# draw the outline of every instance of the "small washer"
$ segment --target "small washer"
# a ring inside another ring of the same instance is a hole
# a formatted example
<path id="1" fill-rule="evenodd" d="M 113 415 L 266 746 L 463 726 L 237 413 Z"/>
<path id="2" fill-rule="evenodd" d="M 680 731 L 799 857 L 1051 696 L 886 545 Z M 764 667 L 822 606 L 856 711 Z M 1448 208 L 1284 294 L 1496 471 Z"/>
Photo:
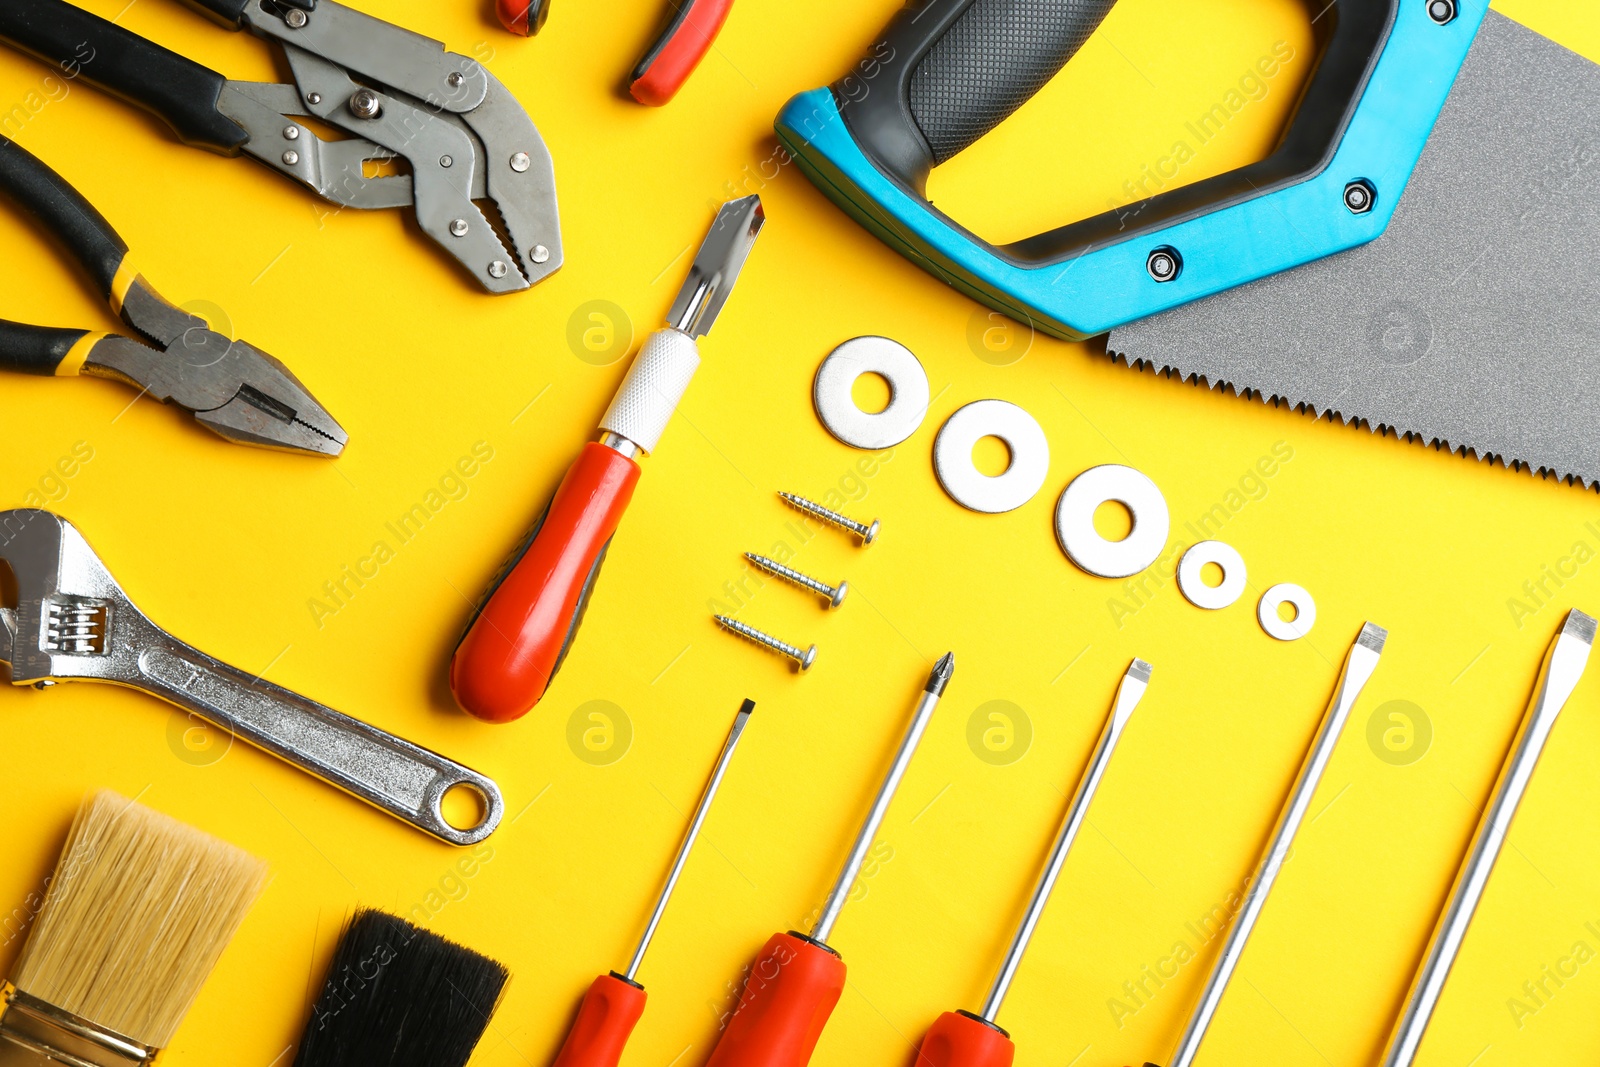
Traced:
<path id="1" fill-rule="evenodd" d="M 934 463 L 937 477 L 948 495 L 963 507 L 982 513 L 997 514 L 1011 511 L 1028 502 L 1043 485 L 1049 466 L 1049 442 L 1036 420 L 1022 408 L 1005 401 L 989 399 L 967 404 L 951 415 L 937 435 L 934 446 Z M 977 471 L 972 459 L 972 448 L 985 436 L 997 437 L 1007 445 L 1012 459 L 1007 469 L 995 477 Z"/>
<path id="2" fill-rule="evenodd" d="M 1091 468 L 1078 475 L 1063 492 L 1057 505 L 1055 521 L 1058 542 L 1073 563 L 1088 573 L 1104 578 L 1125 578 L 1141 572 L 1155 562 L 1166 544 L 1170 526 L 1169 509 L 1157 485 L 1142 472 L 1124 465 L 1107 464 Z M 1125 504 L 1132 516 L 1132 529 L 1125 539 L 1115 542 L 1104 539 L 1094 527 L 1094 515 L 1099 506 L 1109 500 Z"/>
<path id="3" fill-rule="evenodd" d="M 900 343 L 877 335 L 853 338 L 836 347 L 824 360 L 815 375 L 813 393 L 815 409 L 825 428 L 841 442 L 860 449 L 875 450 L 891 447 L 905 441 L 920 427 L 926 415 L 930 394 L 926 372 L 913 353 Z M 881 375 L 889 385 L 890 401 L 884 411 L 873 413 L 862 412 L 851 395 L 856 379 L 869 373 Z"/>
<path id="4" fill-rule="evenodd" d="M 1316 608 L 1314 599 L 1306 589 L 1293 583 L 1280 583 L 1268 589 L 1263 595 L 1258 606 L 1258 620 L 1263 630 L 1270 636 L 1281 641 L 1292 641 L 1304 637 L 1310 632 L 1316 621 Z M 1278 614 L 1279 605 L 1286 602 L 1293 604 L 1298 612 L 1294 621 L 1284 621 Z"/>
<path id="5" fill-rule="evenodd" d="M 1243 557 L 1231 546 L 1221 541 L 1209 540 L 1191 545 L 1182 558 L 1177 573 L 1178 585 L 1184 597 L 1194 606 L 1209 610 L 1216 610 L 1228 607 L 1237 601 L 1246 587 L 1247 573 Z M 1205 583 L 1202 576 L 1203 567 L 1213 563 L 1223 570 L 1223 581 L 1215 588 Z"/>

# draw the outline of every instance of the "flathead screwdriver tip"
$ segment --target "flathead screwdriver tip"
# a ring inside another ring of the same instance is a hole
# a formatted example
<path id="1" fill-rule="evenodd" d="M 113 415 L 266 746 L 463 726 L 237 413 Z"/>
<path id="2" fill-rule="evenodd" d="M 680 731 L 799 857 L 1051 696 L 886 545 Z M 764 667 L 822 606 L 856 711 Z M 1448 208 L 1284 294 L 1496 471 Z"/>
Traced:
<path id="1" fill-rule="evenodd" d="M 749 698 L 745 698 L 737 714 L 743 716 L 748 716 L 752 714 L 756 706 L 755 702 Z"/>
<path id="2" fill-rule="evenodd" d="M 1562 629 L 1562 634 L 1572 636 L 1591 646 L 1595 641 L 1597 624 L 1596 619 L 1577 609 L 1571 609 Z"/>
<path id="3" fill-rule="evenodd" d="M 935 665 L 931 672 L 924 691 L 937 697 L 942 695 L 953 673 L 954 667 L 954 659 L 953 652 L 947 652 Z"/>

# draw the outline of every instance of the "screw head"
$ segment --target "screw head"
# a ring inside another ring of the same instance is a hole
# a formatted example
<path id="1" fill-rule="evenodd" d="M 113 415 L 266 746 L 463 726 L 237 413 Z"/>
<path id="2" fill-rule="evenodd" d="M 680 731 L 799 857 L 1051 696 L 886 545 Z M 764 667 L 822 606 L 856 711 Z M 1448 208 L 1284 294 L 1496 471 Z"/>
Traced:
<path id="1" fill-rule="evenodd" d="M 288 150 L 283 153 L 282 160 L 285 165 L 294 166 L 298 164 L 299 160 L 299 156 L 297 152 L 293 150 Z"/>
<path id="2" fill-rule="evenodd" d="M 519 173 L 525 172 L 531 167 L 531 158 L 527 152 L 519 151 L 510 156 L 510 166 L 512 170 Z"/>
<path id="3" fill-rule="evenodd" d="M 458 71 L 452 71 L 447 78 L 447 84 L 453 87 L 459 87 L 465 82 L 465 75 Z"/>
<path id="4" fill-rule="evenodd" d="M 844 600 L 848 592 L 849 588 L 847 581 L 840 581 L 830 601 L 830 607 L 835 608 L 839 607 Z"/>
<path id="5" fill-rule="evenodd" d="M 538 264 L 542 264 L 548 261 L 550 257 L 550 250 L 545 246 L 541 244 L 534 246 L 530 251 L 529 255 L 532 262 Z"/>
<path id="6" fill-rule="evenodd" d="M 1345 188 L 1343 194 L 1343 200 L 1346 207 L 1352 214 L 1359 215 L 1368 213 L 1373 209 L 1376 198 L 1376 192 L 1371 183 L 1364 179 L 1359 179 L 1348 184 Z"/>
<path id="7" fill-rule="evenodd" d="M 863 546 L 872 544 L 879 532 L 880 524 L 878 520 L 874 519 L 870 524 L 862 539 Z"/>
<path id="8" fill-rule="evenodd" d="M 496 260 L 491 263 L 488 268 L 488 273 L 491 278 L 498 279 L 504 278 L 508 272 L 508 266 L 504 261 Z"/>
<path id="9" fill-rule="evenodd" d="M 1442 26 L 1451 22 L 1457 17 L 1458 11 L 1456 0 L 1428 0 L 1428 15 L 1437 24 Z"/>
<path id="10" fill-rule="evenodd" d="M 355 117 L 366 120 L 376 119 L 381 113 L 382 109 L 381 100 L 373 90 L 366 88 L 361 88 L 351 95 L 348 103 L 349 109 Z"/>
<path id="11" fill-rule="evenodd" d="M 313 106 L 320 105 L 322 101 L 322 94 L 315 92 L 307 94 L 307 102 Z"/>
<path id="12" fill-rule="evenodd" d="M 295 29 L 299 29 L 305 27 L 309 21 L 309 17 L 306 11 L 296 8 L 291 8 L 284 14 L 284 20 L 289 27 Z"/>
<path id="13" fill-rule="evenodd" d="M 802 672 L 806 671 L 811 667 L 815 660 L 817 653 L 817 647 L 814 643 L 805 652 L 802 657 L 798 662 L 798 670 Z"/>
<path id="14" fill-rule="evenodd" d="M 462 218 L 456 218 L 450 224 L 449 229 L 451 234 L 456 237 L 463 237 L 468 233 L 469 227 L 466 220 Z"/>
<path id="15" fill-rule="evenodd" d="M 288 140 L 296 140 L 300 135 L 300 130 L 298 126 L 294 125 L 288 125 L 283 131 L 283 137 Z"/>
<path id="16" fill-rule="evenodd" d="M 1152 279 L 1159 283 L 1167 283 L 1176 279 L 1182 271 L 1182 259 L 1178 252 L 1171 247 L 1163 246 L 1152 251 L 1147 258 L 1147 270 Z"/>
<path id="17" fill-rule="evenodd" d="M 37 690 L 43 690 L 52 687 L 56 684 L 54 681 L 46 680 L 34 682 L 32 687 Z"/>
<path id="18" fill-rule="evenodd" d="M 453 166 L 453 157 L 449 155 L 444 155 L 440 157 L 440 166 L 447 169 Z"/>

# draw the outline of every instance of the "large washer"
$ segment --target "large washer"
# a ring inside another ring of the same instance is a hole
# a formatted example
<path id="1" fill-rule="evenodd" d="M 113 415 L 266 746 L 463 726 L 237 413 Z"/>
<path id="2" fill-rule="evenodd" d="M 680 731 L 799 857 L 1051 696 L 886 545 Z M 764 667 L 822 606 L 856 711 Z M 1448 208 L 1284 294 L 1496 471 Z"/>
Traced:
<path id="1" fill-rule="evenodd" d="M 877 450 L 892 447 L 909 438 L 923 423 L 931 396 L 926 372 L 913 353 L 900 343 L 877 335 L 853 338 L 836 347 L 821 363 L 814 379 L 813 398 L 818 417 L 829 432 L 841 442 L 860 449 Z M 851 396 L 855 380 L 867 373 L 879 374 L 888 384 L 891 396 L 886 409 L 875 414 L 862 411 Z"/>
<path id="2" fill-rule="evenodd" d="M 1040 490 L 1049 471 L 1049 444 L 1037 421 L 1023 409 L 1006 401 L 989 399 L 969 403 L 952 414 L 940 430 L 934 445 L 934 466 L 939 481 L 953 501 L 973 511 L 992 514 L 1008 512 L 1024 505 Z M 1003 441 L 1011 453 L 1011 463 L 1003 473 L 993 477 L 978 471 L 972 460 L 972 449 L 979 440 L 990 435 Z"/>
<path id="3" fill-rule="evenodd" d="M 1057 504 L 1055 523 L 1059 544 L 1073 563 L 1090 574 L 1108 578 L 1125 578 L 1141 572 L 1157 560 L 1166 544 L 1170 528 L 1169 509 L 1156 483 L 1138 470 L 1124 465 L 1108 464 L 1091 468 L 1078 475 L 1064 490 Z M 1126 505 L 1134 521 L 1129 535 L 1121 541 L 1108 541 L 1094 528 L 1094 515 L 1100 504 L 1114 500 Z"/>

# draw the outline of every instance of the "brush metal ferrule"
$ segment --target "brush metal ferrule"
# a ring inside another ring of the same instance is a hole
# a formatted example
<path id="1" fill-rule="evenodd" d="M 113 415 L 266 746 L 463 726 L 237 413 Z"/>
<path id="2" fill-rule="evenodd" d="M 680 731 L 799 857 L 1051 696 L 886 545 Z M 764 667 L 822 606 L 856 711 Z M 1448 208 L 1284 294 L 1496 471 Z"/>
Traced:
<path id="1" fill-rule="evenodd" d="M 3 985 L 5 1007 L 0 1013 L 0 1067 L 149 1067 L 159 1051 L 43 1001 L 17 989 L 8 982 Z"/>

